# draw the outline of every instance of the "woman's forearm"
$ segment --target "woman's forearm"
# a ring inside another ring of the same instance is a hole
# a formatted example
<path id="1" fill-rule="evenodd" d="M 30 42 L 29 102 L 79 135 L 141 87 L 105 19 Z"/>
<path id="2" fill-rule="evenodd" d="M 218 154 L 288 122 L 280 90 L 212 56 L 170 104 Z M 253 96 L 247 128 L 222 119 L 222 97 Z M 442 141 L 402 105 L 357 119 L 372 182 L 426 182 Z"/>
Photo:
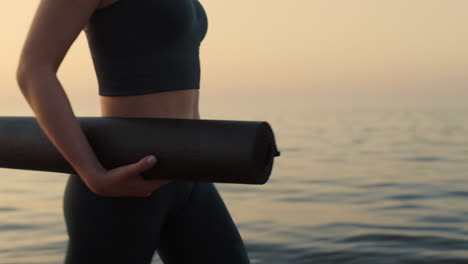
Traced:
<path id="1" fill-rule="evenodd" d="M 53 71 L 33 71 L 18 77 L 18 84 L 25 98 L 35 114 L 37 120 L 42 129 L 61 154 L 84 180 L 89 176 L 104 169 L 92 149 L 74 113 L 69 100 L 61 84 L 56 75 Z"/>

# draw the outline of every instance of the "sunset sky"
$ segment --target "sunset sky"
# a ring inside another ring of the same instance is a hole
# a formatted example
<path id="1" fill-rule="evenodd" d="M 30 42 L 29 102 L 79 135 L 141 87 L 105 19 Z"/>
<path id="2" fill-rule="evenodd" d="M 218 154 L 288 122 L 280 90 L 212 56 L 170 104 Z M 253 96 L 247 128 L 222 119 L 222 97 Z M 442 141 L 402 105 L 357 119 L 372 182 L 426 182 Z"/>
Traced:
<path id="1" fill-rule="evenodd" d="M 204 96 L 214 98 L 271 96 L 301 100 L 305 103 L 376 102 L 390 105 L 396 101 L 418 104 L 465 105 L 468 100 L 468 15 L 468 0 L 359 0 L 351 1 L 305 0 L 280 1 L 276 0 L 244 0 L 228 1 L 200 0 L 208 16 L 208 32 L 200 48 L 201 72 L 201 89 Z M 2 1 L 0 12 L 0 33 L 2 37 L 0 71 L 0 82 L 2 94 L 0 101 L 0 114 L 8 114 L 10 107 L 27 107 L 14 80 L 14 74 L 20 50 L 39 0 L 23 0 L 19 1 Z M 59 77 L 71 100 L 89 98 L 93 104 L 97 104 L 97 82 L 83 31 L 69 51 L 59 70 Z"/>

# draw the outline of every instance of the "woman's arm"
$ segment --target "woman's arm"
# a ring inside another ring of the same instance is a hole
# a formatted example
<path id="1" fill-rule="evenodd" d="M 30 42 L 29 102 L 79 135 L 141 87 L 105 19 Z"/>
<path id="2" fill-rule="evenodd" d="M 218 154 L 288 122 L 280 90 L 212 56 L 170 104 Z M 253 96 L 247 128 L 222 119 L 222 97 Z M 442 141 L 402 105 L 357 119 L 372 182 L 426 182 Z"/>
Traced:
<path id="1" fill-rule="evenodd" d="M 40 126 L 63 156 L 86 181 L 89 174 L 93 175 L 100 171 L 104 170 L 89 144 L 74 114 L 69 100 L 65 93 L 63 88 L 57 77 L 57 71 L 69 48 L 86 24 L 90 16 L 99 4 L 100 0 L 41 0 L 34 17 L 21 53 L 16 75 L 18 84 L 25 98 L 35 114 Z"/>
<path id="2" fill-rule="evenodd" d="M 69 100 L 62 86 L 57 77 L 57 70 L 71 45 L 87 24 L 90 17 L 99 4 L 101 0 L 41 0 L 33 20 L 21 53 L 16 75 L 17 81 L 22 93 L 35 114 L 39 124 L 44 132 L 62 155 L 70 164 L 93 192 L 106 196 L 148 196 L 156 189 L 170 182 L 166 180 L 144 180 L 139 174 L 155 165 L 155 161 L 150 162 L 151 155 L 146 156 L 134 163 L 107 170 L 100 163 L 97 158 L 81 128 L 78 120 L 74 114 Z"/>
<path id="3" fill-rule="evenodd" d="M 63 156 L 84 180 L 87 181 L 87 177 L 94 175 L 100 171 L 104 170 L 88 142 L 74 114 L 68 98 L 65 93 L 61 84 L 54 73 L 43 71 L 35 71 L 23 76 L 19 81 L 22 92 L 35 114 L 39 124 L 50 139 Z"/>
<path id="4" fill-rule="evenodd" d="M 35 114 L 39 124 L 44 132 L 62 155 L 66 159 L 92 191 L 103 196 L 148 196 L 156 189 L 170 182 L 166 180 L 144 180 L 139 174 L 155 165 L 155 161 L 151 162 L 150 155 L 146 156 L 134 163 L 107 170 L 100 163 L 97 158 L 81 128 L 78 120 L 74 114 L 69 100 L 62 86 L 57 77 L 57 70 L 70 47 L 87 23 L 90 17 L 102 0 L 41 0 L 33 20 L 21 53 L 16 75 L 17 81 L 22 93 Z"/>

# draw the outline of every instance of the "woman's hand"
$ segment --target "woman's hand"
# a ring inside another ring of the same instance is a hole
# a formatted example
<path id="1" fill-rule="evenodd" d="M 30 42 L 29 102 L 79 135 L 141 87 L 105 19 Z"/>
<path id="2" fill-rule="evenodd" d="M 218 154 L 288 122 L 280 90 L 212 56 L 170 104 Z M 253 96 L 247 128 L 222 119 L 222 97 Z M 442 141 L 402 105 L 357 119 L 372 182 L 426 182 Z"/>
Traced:
<path id="1" fill-rule="evenodd" d="M 139 174 L 149 169 L 156 164 L 157 160 L 155 156 L 150 155 L 143 158 L 138 162 L 108 170 L 104 169 L 99 171 L 93 175 L 83 177 L 88 188 L 96 194 L 109 197 L 129 196 L 140 197 L 148 197 L 158 188 L 172 181 L 170 180 L 146 180 Z"/>

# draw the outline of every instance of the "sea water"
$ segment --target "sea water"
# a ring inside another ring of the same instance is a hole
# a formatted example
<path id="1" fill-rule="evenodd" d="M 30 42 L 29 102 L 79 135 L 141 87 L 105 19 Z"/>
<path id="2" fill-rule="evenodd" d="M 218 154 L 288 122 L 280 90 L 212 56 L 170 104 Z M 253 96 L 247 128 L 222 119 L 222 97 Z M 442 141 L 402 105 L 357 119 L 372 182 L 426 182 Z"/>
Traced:
<path id="1" fill-rule="evenodd" d="M 268 121 L 274 130 L 281 156 L 276 158 L 270 180 L 264 185 L 216 184 L 245 242 L 252 263 L 322 263 L 468 263 L 468 108 L 432 107 L 409 108 L 397 107 L 326 107 L 316 108 L 305 105 L 265 105 L 261 107 L 202 107 L 202 118 L 211 119 L 254 120 Z M 67 240 L 62 208 L 63 191 L 66 179 L 65 174 L 5 169 L 0 169 L 0 264 L 63 263 Z M 162 263 L 156 253 L 153 263 Z"/>

